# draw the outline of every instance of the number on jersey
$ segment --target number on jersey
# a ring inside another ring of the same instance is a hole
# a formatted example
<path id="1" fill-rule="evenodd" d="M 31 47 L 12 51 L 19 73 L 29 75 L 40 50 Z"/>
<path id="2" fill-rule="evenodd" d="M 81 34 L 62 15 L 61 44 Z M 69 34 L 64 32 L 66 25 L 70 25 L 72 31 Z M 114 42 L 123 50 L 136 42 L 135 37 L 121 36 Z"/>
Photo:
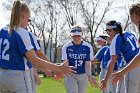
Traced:
<path id="1" fill-rule="evenodd" d="M 82 66 L 83 62 L 82 60 L 77 60 L 79 61 L 75 60 L 75 68 L 79 67 L 77 66 Z"/>
<path id="2" fill-rule="evenodd" d="M 0 39 L 0 59 L 7 60 L 9 60 L 9 54 L 6 54 L 7 50 L 8 50 L 10 45 L 8 40 L 6 39 L 2 40 L 4 39 Z M 4 48 L 2 50 L 2 45 Z M 2 43 L 2 41 L 3 41 L 3 42 Z"/>
<path id="3" fill-rule="evenodd" d="M 134 46 L 131 40 L 133 40 L 127 37 L 127 40 L 130 44 L 132 48 L 132 50 L 134 50 L 139 47 L 137 43 L 136 42 L 136 47 Z M 137 42 L 137 41 L 134 37 L 134 41 Z"/>

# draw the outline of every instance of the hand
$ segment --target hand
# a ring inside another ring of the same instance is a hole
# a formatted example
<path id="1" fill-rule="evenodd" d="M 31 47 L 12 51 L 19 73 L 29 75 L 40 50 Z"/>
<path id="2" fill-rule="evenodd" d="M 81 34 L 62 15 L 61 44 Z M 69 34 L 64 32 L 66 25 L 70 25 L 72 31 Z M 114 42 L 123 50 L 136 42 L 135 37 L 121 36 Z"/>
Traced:
<path id="1" fill-rule="evenodd" d="M 34 75 L 35 77 L 36 84 L 39 85 L 41 84 L 41 80 L 38 75 Z"/>
<path id="2" fill-rule="evenodd" d="M 111 81 L 113 85 L 116 84 L 117 84 L 117 82 L 122 80 L 124 77 L 124 75 L 120 72 L 119 71 L 117 72 L 112 74 L 112 78 Z"/>
<path id="3" fill-rule="evenodd" d="M 56 80 L 61 80 L 64 76 L 64 74 L 60 72 L 56 71 L 53 71 L 55 81 Z"/>
<path id="4" fill-rule="evenodd" d="M 97 79 L 93 76 L 88 76 L 88 79 L 92 87 L 98 88 L 99 86 Z"/>
<path id="5" fill-rule="evenodd" d="M 100 89 L 102 89 L 106 88 L 107 82 L 106 78 L 105 80 L 104 78 L 101 82 L 100 87 Z"/>
<path id="6" fill-rule="evenodd" d="M 75 72 L 76 74 L 76 71 L 71 69 L 75 68 L 72 66 L 65 66 L 61 65 L 59 66 L 58 66 L 61 73 L 63 73 L 65 75 L 69 76 L 73 76 Z"/>
<path id="7" fill-rule="evenodd" d="M 47 70 L 49 69 L 43 71 L 47 77 L 53 77 L 54 75 L 51 70 Z"/>

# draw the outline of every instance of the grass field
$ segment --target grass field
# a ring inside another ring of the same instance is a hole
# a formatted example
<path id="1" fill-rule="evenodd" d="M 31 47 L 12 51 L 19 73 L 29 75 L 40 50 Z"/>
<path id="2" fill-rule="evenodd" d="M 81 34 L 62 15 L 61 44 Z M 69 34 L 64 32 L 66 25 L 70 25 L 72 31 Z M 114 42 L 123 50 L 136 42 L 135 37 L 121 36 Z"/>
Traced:
<path id="1" fill-rule="evenodd" d="M 63 80 L 61 81 L 54 81 L 53 79 L 49 78 L 45 78 L 41 77 L 42 83 L 41 85 L 37 86 L 37 93 L 66 93 Z M 100 89 L 96 89 L 90 86 L 90 84 L 89 84 L 87 89 L 86 92 L 87 93 L 101 93 Z"/>

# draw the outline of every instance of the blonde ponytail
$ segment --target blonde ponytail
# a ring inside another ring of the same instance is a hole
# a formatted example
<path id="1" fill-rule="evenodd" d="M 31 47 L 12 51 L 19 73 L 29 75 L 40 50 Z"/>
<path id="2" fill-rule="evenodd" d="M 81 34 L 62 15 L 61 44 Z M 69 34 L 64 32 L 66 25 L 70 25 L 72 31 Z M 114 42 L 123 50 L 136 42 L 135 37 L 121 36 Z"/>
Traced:
<path id="1" fill-rule="evenodd" d="M 25 12 L 30 12 L 28 7 L 26 3 L 21 3 L 20 0 L 15 0 L 12 7 L 11 15 L 9 27 L 9 32 L 13 32 L 12 31 L 15 26 L 16 30 L 17 28 L 20 24 L 20 20 L 22 12 L 27 11 Z"/>

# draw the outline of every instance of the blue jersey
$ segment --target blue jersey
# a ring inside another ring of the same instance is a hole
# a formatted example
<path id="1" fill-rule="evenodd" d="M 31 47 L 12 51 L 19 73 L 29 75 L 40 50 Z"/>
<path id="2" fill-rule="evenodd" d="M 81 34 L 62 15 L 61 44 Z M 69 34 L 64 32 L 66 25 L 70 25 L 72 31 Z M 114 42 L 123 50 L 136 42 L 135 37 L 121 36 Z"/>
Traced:
<path id="1" fill-rule="evenodd" d="M 32 66 L 26 58 L 25 55 L 26 52 L 32 49 L 34 49 L 33 45 L 32 44 L 31 39 L 28 31 L 20 27 L 17 28 L 17 31 L 14 30 L 10 33 L 8 33 L 8 27 L 3 28 L 0 32 L 0 68 L 6 69 L 17 70 L 27 70 L 31 68 Z"/>
<path id="2" fill-rule="evenodd" d="M 67 44 L 63 46 L 62 51 L 62 60 L 68 60 L 69 66 L 73 66 L 76 68 L 73 70 L 77 71 L 77 74 L 81 74 L 85 73 L 85 62 L 91 61 L 93 58 L 93 50 L 91 45 L 86 42 L 82 41 L 81 44 L 77 45 L 72 42 L 70 42 Z"/>
<path id="3" fill-rule="evenodd" d="M 123 56 L 125 61 L 127 62 L 125 63 L 129 63 L 135 56 L 139 51 L 139 47 L 135 36 L 131 33 L 129 32 L 125 32 L 123 36 L 123 39 L 120 34 L 118 34 L 113 38 L 110 48 L 110 54 L 113 55 L 122 55 Z M 124 37 L 124 41 L 123 40 Z M 125 43 L 123 42 L 125 41 Z"/>
<path id="4" fill-rule="evenodd" d="M 33 33 L 29 32 L 28 31 L 29 35 L 30 39 L 31 39 L 31 43 L 33 47 L 34 51 L 40 50 L 39 43 L 38 45 L 37 38 Z M 27 62 L 27 66 L 30 68 L 32 68 L 32 64 L 31 66 L 30 62 Z"/>
<path id="5" fill-rule="evenodd" d="M 95 56 L 101 63 L 100 68 L 107 68 L 108 67 L 108 63 L 109 63 L 111 56 L 110 58 L 110 53 L 109 46 L 103 46 L 97 53 Z M 116 62 L 113 70 L 118 70 L 119 64 L 117 63 L 121 61 L 121 56 L 118 56 L 117 62 Z"/>
<path id="6" fill-rule="evenodd" d="M 110 56 L 111 55 L 107 55 L 105 54 L 105 51 L 108 49 L 108 46 L 103 46 L 103 47 L 99 49 L 95 56 L 95 58 L 97 58 L 100 63 L 101 61 L 100 65 L 100 68 L 107 68 L 108 61 L 110 60 Z M 109 60 L 103 60 L 105 59 L 104 56 L 105 58 L 104 54 L 107 58 L 109 56 Z"/>
<path id="7" fill-rule="evenodd" d="M 124 67 L 124 64 L 122 63 L 124 63 L 122 59 L 122 55 L 119 54 L 117 58 L 117 61 L 116 62 L 113 70 L 120 70 L 118 69 Z M 104 59 L 102 60 L 106 62 L 110 61 L 111 57 L 110 52 L 110 47 L 108 47 L 104 54 Z"/>

